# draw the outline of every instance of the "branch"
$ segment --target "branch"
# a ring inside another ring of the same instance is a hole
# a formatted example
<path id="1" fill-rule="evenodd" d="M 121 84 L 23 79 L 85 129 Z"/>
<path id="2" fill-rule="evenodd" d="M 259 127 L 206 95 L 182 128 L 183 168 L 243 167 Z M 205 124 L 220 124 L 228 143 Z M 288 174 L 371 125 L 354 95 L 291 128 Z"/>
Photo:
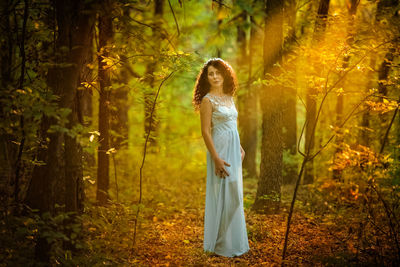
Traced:
<path id="1" fill-rule="evenodd" d="M 299 155 L 300 153 L 303 157 L 307 156 L 302 152 L 301 152 L 300 148 L 300 144 L 302 136 L 303 136 L 304 130 L 308 122 L 308 120 L 306 119 L 304 124 L 303 125 L 298 141 L 297 150 L 298 148 Z"/>
<path id="2" fill-rule="evenodd" d="M 382 143 L 380 151 L 380 154 L 382 154 L 388 137 L 389 132 L 393 124 L 395 118 L 398 112 L 399 106 L 398 104 L 393 115 L 390 123 L 388 127 L 384 137 Z"/>
<path id="3" fill-rule="evenodd" d="M 224 1 L 220 0 L 212 0 L 212 2 L 215 2 L 222 6 L 223 6 L 229 9 L 233 9 L 222 2 Z"/>
<path id="4" fill-rule="evenodd" d="M 343 127 L 345 124 L 350 118 L 358 108 L 360 105 L 364 103 L 366 99 L 370 97 L 370 95 L 368 95 L 359 103 L 353 109 L 339 127 L 338 127 L 339 129 Z M 311 160 L 315 158 L 331 141 L 337 134 L 333 134 L 328 140 L 321 148 L 321 149 L 312 156 L 310 158 Z"/>
<path id="5" fill-rule="evenodd" d="M 168 0 L 168 3 L 171 11 L 173 15 L 177 30 L 178 34 L 179 37 L 180 35 L 180 31 L 179 27 L 174 11 L 170 2 L 170 0 Z"/>
<path id="6" fill-rule="evenodd" d="M 328 141 L 324 147 L 320 149 L 317 153 L 310 157 L 310 150 L 309 145 L 305 154 L 303 160 L 301 168 L 299 173 L 297 179 L 293 195 L 288 217 L 285 238 L 282 256 L 282 265 L 285 258 L 286 250 L 287 250 L 288 236 L 289 236 L 291 219 L 293 212 L 299 184 L 307 162 L 317 156 L 323 149 L 333 138 L 333 135 Z M 323 104 L 327 96 L 351 70 L 355 68 L 370 52 L 389 42 L 390 42 L 400 38 L 396 36 L 393 40 L 387 41 L 373 48 L 368 50 L 362 58 L 355 64 L 344 72 L 342 76 L 328 89 L 325 90 L 324 96 L 319 106 L 318 112 L 312 129 L 312 133 L 315 133 L 316 127 Z M 346 119 L 345 118 L 341 126 L 342 128 L 354 112 L 363 101 L 353 109 L 353 110 Z M 325 85 L 325 88 L 327 88 L 327 83 L 329 76 L 330 72 L 329 70 Z M 306 120 L 303 126 L 303 131 L 306 124 L 308 120 Z M 314 134 L 310 139 L 309 144 L 311 144 Z M 398 252 L 400 249 L 396 238 L 396 243 L 398 247 Z"/>
<path id="7" fill-rule="evenodd" d="M 169 79 L 175 71 L 174 69 L 168 76 L 163 79 L 158 88 L 156 95 L 154 99 L 153 104 L 150 115 L 150 126 L 149 126 L 144 146 L 142 161 L 140 168 L 140 180 L 139 187 L 140 191 L 139 196 L 137 211 L 135 220 L 134 231 L 133 244 L 133 248 L 131 249 L 134 249 L 136 242 L 137 223 L 138 221 L 140 209 L 140 205 L 142 202 L 142 187 L 143 169 L 145 162 L 146 155 L 147 149 L 147 144 L 150 136 L 152 125 L 153 116 L 155 109 L 160 90 L 165 81 Z"/>

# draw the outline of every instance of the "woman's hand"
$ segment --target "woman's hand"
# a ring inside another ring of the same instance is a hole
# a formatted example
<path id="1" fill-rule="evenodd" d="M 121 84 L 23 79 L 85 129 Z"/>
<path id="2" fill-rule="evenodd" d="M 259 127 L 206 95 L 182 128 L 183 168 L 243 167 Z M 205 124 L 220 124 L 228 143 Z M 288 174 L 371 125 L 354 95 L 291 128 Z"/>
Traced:
<path id="1" fill-rule="evenodd" d="M 224 177 L 229 176 L 229 174 L 225 168 L 225 166 L 230 166 L 230 164 L 226 162 L 222 159 L 220 158 L 218 158 L 214 160 L 215 164 L 215 174 L 220 177 L 222 178 L 226 178 Z"/>
<path id="2" fill-rule="evenodd" d="M 241 159 L 242 163 L 245 156 L 245 152 L 243 148 L 241 147 L 240 146 L 241 152 Z"/>

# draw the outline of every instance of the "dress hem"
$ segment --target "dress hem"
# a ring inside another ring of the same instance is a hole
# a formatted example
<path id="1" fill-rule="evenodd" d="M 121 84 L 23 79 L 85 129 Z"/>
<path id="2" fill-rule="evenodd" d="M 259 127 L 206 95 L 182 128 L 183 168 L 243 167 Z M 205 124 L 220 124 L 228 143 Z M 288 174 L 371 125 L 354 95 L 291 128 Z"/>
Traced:
<path id="1" fill-rule="evenodd" d="M 204 249 L 205 252 L 211 252 L 217 254 L 217 255 L 231 258 L 240 256 L 248 252 L 249 252 L 250 248 L 248 248 L 248 249 L 242 252 L 233 253 L 227 254 L 229 253 L 221 253 L 214 251 Z"/>

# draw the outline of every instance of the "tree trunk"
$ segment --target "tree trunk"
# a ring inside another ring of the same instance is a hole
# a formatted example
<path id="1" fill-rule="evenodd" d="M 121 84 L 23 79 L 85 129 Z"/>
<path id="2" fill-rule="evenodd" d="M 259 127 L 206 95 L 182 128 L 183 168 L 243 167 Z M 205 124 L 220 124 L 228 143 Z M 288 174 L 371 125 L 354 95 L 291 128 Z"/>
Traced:
<path id="1" fill-rule="evenodd" d="M 64 155 L 65 161 L 65 205 L 66 211 L 83 212 L 83 181 L 82 152 L 82 148 L 78 142 L 77 143 L 76 137 L 72 137 L 68 135 L 65 135 L 65 151 Z M 82 124 L 82 122 L 78 117 L 78 110 L 80 109 L 78 100 L 77 96 L 79 92 L 76 92 L 74 100 L 74 104 L 72 108 L 72 111 L 69 117 L 69 122 L 67 127 L 70 129 L 78 123 Z"/>
<path id="2" fill-rule="evenodd" d="M 8 92 L 13 82 L 11 67 L 16 65 L 15 61 L 15 53 L 13 35 L 13 30 L 12 32 L 10 22 L 11 16 L 11 1 L 1 1 L 0 6 L 0 21 L 3 30 L 0 34 L 2 37 L 0 40 L 0 83 L 0 90 L 2 101 L 11 102 L 12 100 Z M 12 195 L 10 185 L 14 185 L 13 173 L 14 171 L 13 161 L 17 158 L 18 148 L 12 141 L 16 141 L 14 135 L 3 132 L 0 135 L 0 201 L 8 205 L 8 201 L 12 200 Z M 8 119 L 9 115 L 7 111 L 4 111 L 3 105 L 0 105 L 0 120 L 2 121 Z"/>
<path id="3" fill-rule="evenodd" d="M 221 13 L 223 6 L 222 7 L 222 2 L 218 1 L 218 11 L 217 15 L 218 13 L 217 23 L 218 35 L 222 34 L 221 33 L 221 25 L 223 20 L 220 16 L 219 14 Z M 222 52 L 220 47 L 217 47 L 217 56 L 218 58 L 222 58 Z"/>
<path id="4" fill-rule="evenodd" d="M 83 89 L 78 91 L 77 95 L 78 107 L 79 107 L 78 112 L 79 121 L 85 126 L 88 127 L 92 125 L 93 119 L 93 107 L 92 103 L 93 99 L 93 87 L 86 87 Z M 82 70 L 80 80 L 79 78 L 78 86 L 81 86 L 81 82 L 91 82 L 95 80 L 93 73 L 93 67 L 88 67 L 94 64 L 94 62 L 97 58 L 94 56 L 95 52 L 93 49 L 93 44 L 94 34 L 92 33 L 90 37 L 90 42 L 88 52 L 85 58 L 85 63 Z M 87 151 L 82 151 L 83 162 L 88 166 L 94 168 L 96 164 L 95 154 Z M 90 134 L 88 134 L 89 139 Z"/>
<path id="5" fill-rule="evenodd" d="M 370 144 L 370 134 L 369 130 L 370 126 L 370 114 L 368 105 L 364 104 L 364 113 L 362 114 L 361 127 L 361 128 L 358 135 L 359 135 L 360 144 L 364 146 L 369 146 Z M 370 70 L 368 70 L 367 76 L 368 84 L 367 82 L 366 92 L 368 93 L 369 90 L 373 88 L 374 84 L 374 79 L 376 60 L 376 55 L 372 53 L 370 60 L 369 67 L 370 65 Z"/>
<path id="6" fill-rule="evenodd" d="M 56 43 L 56 48 L 60 49 L 57 54 L 56 62 L 64 63 L 49 69 L 47 79 L 47 83 L 55 95 L 61 96 L 57 103 L 60 108 L 67 108 L 73 111 L 77 111 L 73 107 L 79 77 L 83 64 L 83 59 L 87 52 L 90 33 L 94 16 L 87 13 L 88 9 L 84 7 L 80 1 L 60 1 L 54 2 L 55 6 L 58 33 Z M 42 145 L 39 150 L 38 159 L 45 162 L 45 165 L 37 166 L 33 169 L 32 179 L 27 193 L 26 202 L 31 208 L 38 209 L 42 213 L 55 211 L 55 204 L 66 204 L 66 190 L 76 193 L 68 187 L 69 185 L 81 178 L 77 172 L 67 174 L 72 176 L 70 178 L 66 176 L 65 166 L 70 167 L 71 164 L 66 161 L 63 150 L 69 143 L 64 143 L 65 138 L 63 133 L 58 131 L 49 133 L 47 131 L 51 125 L 56 124 L 54 119 L 45 116 L 42 121 L 40 140 Z M 36 245 L 36 260 L 49 262 L 49 255 L 50 247 L 45 238 L 39 238 Z M 74 149 L 69 150 L 69 148 L 65 151 L 70 156 L 77 156 Z M 70 210 L 72 204 L 68 201 L 68 207 Z M 67 198 L 78 198 L 76 195 Z M 68 182 L 64 179 L 72 179 Z M 50 140 L 48 145 L 46 139 Z M 76 116 L 76 113 L 70 116 Z"/>
<path id="7" fill-rule="evenodd" d="M 351 0 L 348 9 L 348 20 L 346 41 L 346 45 L 350 48 L 352 47 L 354 38 L 354 17 L 356 13 L 359 2 L 359 0 Z M 340 93 L 337 97 L 336 110 L 336 125 L 339 129 L 342 122 L 344 102 L 344 95 Z M 334 156 L 334 161 L 333 159 L 334 164 L 338 157 L 342 152 L 342 145 L 344 140 L 342 131 L 340 131 L 335 140 L 336 146 L 336 150 Z M 342 170 L 334 168 L 333 171 L 333 178 L 339 181 L 343 181 L 342 174 Z M 350 55 L 346 55 L 343 60 L 342 69 L 345 70 L 349 67 Z M 345 85 L 345 79 L 340 83 Z M 345 86 L 342 87 L 345 89 Z"/>
<path id="8" fill-rule="evenodd" d="M 121 84 L 122 83 L 126 84 L 118 88 L 118 90 L 113 90 L 111 94 L 111 101 L 114 107 L 110 114 L 111 118 L 111 129 L 115 134 L 111 136 L 111 146 L 118 150 L 123 147 L 128 147 L 128 112 L 129 108 L 128 103 L 128 96 L 129 88 L 127 85 L 129 81 L 130 76 L 128 71 L 125 66 L 122 66 L 118 80 Z M 124 64 L 128 64 L 127 62 Z"/>
<path id="9" fill-rule="evenodd" d="M 380 65 L 378 72 L 378 91 L 381 96 L 379 100 L 383 102 L 383 100 L 388 94 L 388 87 L 386 83 L 387 79 L 388 79 L 392 63 L 393 63 L 394 58 L 394 54 L 396 50 L 394 44 L 391 44 L 391 46 L 385 55 L 384 59 Z M 389 114 L 387 113 L 383 113 L 385 114 L 379 114 L 380 121 L 385 125 L 387 124 L 389 119 Z M 387 127 L 382 127 L 383 130 Z M 382 144 L 382 138 L 381 140 L 381 146 Z"/>
<path id="10" fill-rule="evenodd" d="M 282 169 L 283 159 L 282 120 L 282 88 L 279 86 L 265 86 L 260 99 L 263 117 L 262 126 L 262 140 L 261 159 L 260 174 L 255 202 L 253 206 L 254 210 L 261 213 L 274 213 L 279 211 L 281 199 Z M 271 1 L 267 0 L 265 6 L 265 15 L 263 56 L 264 66 L 264 76 L 268 73 L 275 75 L 278 71 L 273 68 L 273 64 L 281 61 L 283 37 L 283 2 L 278 0 Z"/>
<path id="11" fill-rule="evenodd" d="M 305 132 L 305 151 L 312 155 L 314 150 L 315 136 L 315 132 L 313 131 L 316 121 L 316 98 L 317 94 L 316 89 L 311 87 L 307 87 L 306 104 L 306 120 L 307 122 Z M 324 35 L 329 8 L 329 4 L 330 0 L 320 0 L 317 17 L 315 23 L 313 38 L 312 43 L 313 45 L 320 41 Z M 303 180 L 303 184 L 309 184 L 314 182 L 314 171 L 313 160 L 311 160 L 306 163 Z"/>
<path id="12" fill-rule="evenodd" d="M 378 70 L 378 91 L 380 94 L 385 95 L 387 94 L 387 88 L 385 84 L 379 81 L 387 79 L 390 69 L 390 64 L 393 59 L 393 46 L 386 54 Z M 374 26 L 378 27 L 380 20 L 385 19 L 388 17 L 386 13 L 392 13 L 390 17 L 394 17 L 395 8 L 398 4 L 398 0 L 380 0 L 377 5 L 377 9 L 375 17 L 375 22 Z M 365 146 L 369 146 L 371 137 L 369 129 L 370 127 L 370 120 L 371 116 L 369 111 L 368 106 L 365 106 L 365 111 L 362 117 L 360 135 L 360 143 Z M 370 69 L 368 73 L 368 81 L 367 91 L 374 87 L 374 78 L 377 59 L 376 54 L 372 54 L 370 61 Z M 380 117 L 380 118 L 383 123 L 387 118 L 384 115 Z M 391 27 L 393 23 L 389 23 L 389 27 Z M 382 134 L 377 134 L 380 136 Z"/>
<path id="13" fill-rule="evenodd" d="M 110 74 L 111 68 L 107 67 L 106 62 L 103 62 L 104 57 L 109 57 L 113 36 L 112 14 L 111 13 L 112 7 L 111 0 L 107 0 L 102 7 L 103 7 L 100 11 L 98 24 L 99 30 L 99 42 L 98 73 L 98 77 L 100 89 L 99 108 L 99 130 L 100 134 L 99 139 L 100 146 L 98 152 L 97 186 L 97 191 L 96 198 L 99 205 L 106 205 L 109 199 L 108 189 L 109 189 L 109 152 L 110 147 L 109 143 L 110 139 L 110 124 L 109 120 L 110 112 L 110 101 L 111 85 Z"/>
<path id="14" fill-rule="evenodd" d="M 297 162 L 291 158 L 297 154 L 297 118 L 296 105 L 297 93 L 296 86 L 292 87 L 285 87 L 284 90 L 283 127 L 283 133 L 284 147 L 287 153 L 290 158 L 283 162 L 283 184 L 289 184 L 295 182 L 297 175 Z M 292 48 L 293 44 L 296 39 L 296 0 L 289 0 L 287 4 L 288 7 L 285 16 L 288 20 L 289 30 L 288 37 L 285 39 L 284 48 L 289 55 L 289 58 L 292 53 Z M 294 74 L 291 79 L 293 84 L 296 84 L 296 65 L 290 62 L 283 67 Z"/>
<path id="15" fill-rule="evenodd" d="M 380 65 L 378 72 L 378 91 L 381 96 L 380 101 L 384 101 L 383 100 L 388 94 L 388 86 L 386 82 L 388 78 L 394 58 L 394 54 L 396 51 L 396 47 L 398 47 L 398 42 L 394 41 L 390 42 L 390 47 Z M 399 0 L 379 0 L 377 7 L 376 21 L 379 22 L 383 19 L 389 18 L 389 22 L 387 26 L 393 29 L 397 27 L 396 22 L 397 20 L 394 18 L 398 17 L 398 13 L 396 8 L 399 4 Z M 389 114 L 387 112 L 383 114 L 379 114 L 380 121 L 384 124 L 388 123 Z M 382 147 L 383 139 L 380 138 L 380 143 Z M 380 133 L 379 136 L 383 136 L 383 133 Z M 382 127 L 383 130 L 387 127 Z"/>
<path id="16" fill-rule="evenodd" d="M 247 172 L 248 177 L 257 177 L 256 157 L 257 153 L 258 136 L 257 131 L 258 127 L 257 112 L 257 93 L 256 86 L 252 85 L 253 66 L 254 52 L 256 49 L 256 31 L 254 23 L 254 19 L 251 15 L 250 20 L 251 24 L 250 33 L 249 47 L 248 64 L 248 75 L 246 92 L 244 96 L 243 105 L 243 112 L 245 116 L 241 122 L 239 117 L 239 123 L 242 125 L 241 134 L 242 145 L 245 151 L 245 157 L 243 161 L 243 167 Z"/>
<path id="17" fill-rule="evenodd" d="M 250 112 L 248 102 L 251 88 L 251 84 L 250 80 L 245 88 L 240 88 L 237 99 L 238 99 L 239 117 L 239 127 L 241 140 L 241 144 L 246 153 L 243 163 L 243 169 L 246 170 L 245 175 L 252 177 L 256 177 L 255 172 L 255 163 L 254 168 L 250 173 L 247 167 L 249 162 L 248 157 L 250 156 L 254 161 L 256 157 L 252 157 L 254 153 L 254 149 L 250 146 L 255 142 L 249 138 L 254 137 L 249 130 L 250 124 L 252 122 L 250 116 Z M 236 72 L 238 76 L 245 73 L 246 69 L 244 67 L 248 61 L 249 63 L 249 72 L 251 69 L 251 61 L 250 56 L 252 56 L 250 48 L 249 51 L 251 55 L 247 56 L 247 49 L 246 32 L 244 28 L 244 23 L 246 23 L 247 17 L 246 11 L 242 11 L 242 13 L 238 16 L 237 37 L 238 52 L 237 59 L 237 70 Z"/>
<path id="18" fill-rule="evenodd" d="M 117 90 L 113 90 L 111 94 L 111 101 L 114 107 L 111 111 L 111 128 L 113 133 L 116 133 L 111 136 L 111 146 L 118 150 L 124 147 L 128 147 L 128 136 L 129 130 L 128 113 L 129 109 L 128 100 L 128 95 L 129 89 L 128 83 L 132 76 L 132 70 L 126 55 L 120 55 L 120 58 L 122 65 L 118 74 L 117 80 L 121 85 Z M 129 18 L 130 14 L 130 9 L 123 9 L 123 17 Z M 130 33 L 129 29 L 125 29 L 122 33 L 124 35 L 129 35 Z"/>
<path id="19" fill-rule="evenodd" d="M 397 120 L 396 134 L 395 132 L 396 138 L 395 136 L 397 144 L 400 144 L 400 116 L 398 113 L 396 122 Z M 394 148 L 395 154 L 394 152 L 394 157 L 393 157 L 395 161 L 400 162 L 400 146 L 398 146 Z M 400 177 L 400 168 L 397 168 L 397 170 L 395 170 L 395 174 L 394 177 Z"/>
<path id="20" fill-rule="evenodd" d="M 155 96 L 154 83 L 155 85 L 154 73 L 156 70 L 157 59 L 159 55 L 161 46 L 162 36 L 162 18 L 163 14 L 164 0 L 155 0 L 154 3 L 154 15 L 153 19 L 154 23 L 154 27 L 152 28 L 152 32 L 154 44 L 154 49 L 153 53 L 155 58 L 147 65 L 146 70 L 146 81 L 149 87 L 144 93 L 145 117 L 144 124 L 145 136 L 148 132 L 152 132 L 149 138 L 149 152 L 156 152 L 157 142 L 156 138 L 158 130 L 158 124 L 156 112 L 156 108 L 151 117 L 152 106 Z"/>

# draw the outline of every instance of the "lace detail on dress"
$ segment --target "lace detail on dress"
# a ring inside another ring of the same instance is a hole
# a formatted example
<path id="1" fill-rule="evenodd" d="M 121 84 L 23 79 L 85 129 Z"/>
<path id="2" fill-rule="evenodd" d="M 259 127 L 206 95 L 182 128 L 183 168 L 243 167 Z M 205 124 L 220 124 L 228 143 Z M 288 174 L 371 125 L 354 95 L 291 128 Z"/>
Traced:
<path id="1" fill-rule="evenodd" d="M 215 95 L 208 93 L 204 96 L 207 97 L 212 102 L 213 106 L 223 106 L 230 107 L 234 104 L 233 99 L 233 97 L 228 95 L 220 96 Z"/>
<path id="2" fill-rule="evenodd" d="M 234 104 L 233 97 L 231 96 L 218 96 L 207 93 L 204 97 L 208 98 L 212 104 L 212 126 L 229 121 L 236 121 L 237 119 L 238 114 Z"/>

